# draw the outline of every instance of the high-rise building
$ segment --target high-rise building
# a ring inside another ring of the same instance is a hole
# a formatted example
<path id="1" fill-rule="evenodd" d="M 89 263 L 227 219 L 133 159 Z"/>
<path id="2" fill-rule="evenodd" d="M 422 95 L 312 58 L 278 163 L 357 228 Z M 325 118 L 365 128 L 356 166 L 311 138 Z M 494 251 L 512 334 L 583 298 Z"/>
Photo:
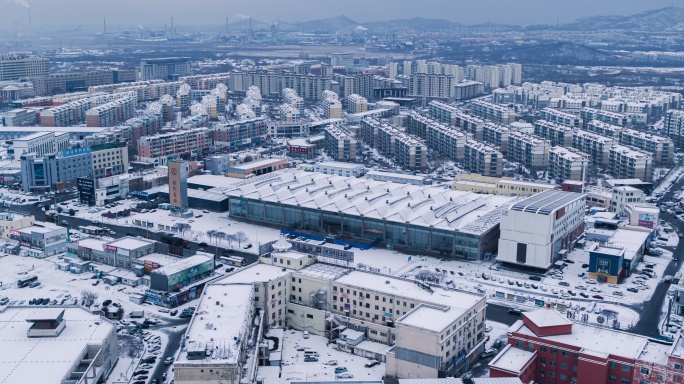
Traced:
<path id="1" fill-rule="evenodd" d="M 92 71 L 88 71 L 61 73 L 56 73 L 37 77 L 32 80 L 37 95 L 41 96 L 45 96 L 78 91 L 85 91 L 90 87 L 111 84 L 114 82 L 113 73 L 111 70 L 96 70 Z"/>
<path id="2" fill-rule="evenodd" d="M 155 79 L 168 80 L 178 80 L 179 78 L 191 75 L 191 66 L 189 57 L 173 57 L 169 58 L 143 59 L 140 66 L 141 80 L 151 80 Z"/>
<path id="3" fill-rule="evenodd" d="M 464 150 L 463 168 L 471 173 L 476 173 L 484 176 L 499 177 L 502 175 L 503 165 L 503 156 L 501 152 L 490 146 L 482 142 L 470 139 L 465 141 Z"/>
<path id="4" fill-rule="evenodd" d="M 534 134 L 542 138 L 549 140 L 552 146 L 557 146 L 568 147 L 572 145 L 573 129 L 565 125 L 558 124 L 545 120 L 537 120 L 534 124 Z"/>
<path id="5" fill-rule="evenodd" d="M 49 59 L 36 56 L 30 56 L 14 54 L 8 55 L 0 55 L 0 81 L 16 80 L 18 79 L 27 78 L 44 77 L 49 75 L 50 64 Z"/>
<path id="6" fill-rule="evenodd" d="M 322 98 L 323 98 L 322 102 L 323 114 L 326 119 L 339 118 L 343 118 L 342 105 L 336 92 L 326 90 L 323 93 Z"/>
<path id="7" fill-rule="evenodd" d="M 368 111 L 368 102 L 366 98 L 360 95 L 356 94 L 350 94 L 347 99 L 347 112 L 351 114 L 364 112 Z"/>
<path id="8" fill-rule="evenodd" d="M 394 80 L 398 74 L 398 70 L 399 64 L 398 62 L 390 62 L 388 65 L 388 75 L 390 79 Z"/>
<path id="9" fill-rule="evenodd" d="M 684 111 L 676 110 L 669 110 L 666 115 L 664 121 L 664 128 L 666 135 L 672 139 L 678 148 L 682 148 L 684 145 Z"/>
<path id="10" fill-rule="evenodd" d="M 512 131 L 508 138 L 508 144 L 506 154 L 507 158 L 511 161 L 517 162 L 528 168 L 531 172 L 538 171 L 544 171 L 548 168 L 549 152 L 551 146 L 549 141 L 527 134 L 517 131 Z"/>
<path id="11" fill-rule="evenodd" d="M 357 147 L 357 141 L 353 134 L 346 129 L 340 126 L 331 125 L 325 128 L 325 136 L 324 147 L 328 155 L 335 161 L 354 161 L 356 157 Z"/>
<path id="12" fill-rule="evenodd" d="M 352 67 L 354 64 L 354 56 L 352 52 L 346 52 L 344 53 L 332 53 L 330 56 L 331 64 L 333 67 L 337 66 L 348 67 Z"/>

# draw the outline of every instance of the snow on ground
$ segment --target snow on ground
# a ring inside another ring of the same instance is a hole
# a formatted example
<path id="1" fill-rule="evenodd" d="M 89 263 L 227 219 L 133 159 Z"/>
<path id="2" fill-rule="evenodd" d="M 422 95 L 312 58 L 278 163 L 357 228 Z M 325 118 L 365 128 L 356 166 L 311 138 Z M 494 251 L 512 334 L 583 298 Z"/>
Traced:
<path id="1" fill-rule="evenodd" d="M 326 337 L 311 335 L 305 340 L 301 331 L 285 330 L 282 348 L 282 362 L 281 367 L 259 367 L 258 377 L 263 378 L 265 384 L 286 384 L 292 381 L 343 381 L 347 380 L 360 381 L 380 381 L 385 371 L 385 364 L 383 363 L 370 368 L 363 367 L 370 360 L 364 357 L 350 354 L 335 349 L 335 344 L 328 344 Z M 318 362 L 304 362 L 304 352 L 296 350 L 300 347 L 304 347 L 308 350 L 316 351 L 319 355 Z M 353 379 L 336 379 L 334 370 L 340 367 L 345 367 L 349 373 L 353 375 Z M 336 360 L 338 365 L 334 366 L 324 364 L 331 360 Z"/>
<path id="2" fill-rule="evenodd" d="M 659 193 L 663 193 L 670 189 L 671 186 L 677 181 L 679 181 L 684 174 L 684 168 L 682 165 L 678 165 L 659 183 L 653 191 L 653 194 Z"/>

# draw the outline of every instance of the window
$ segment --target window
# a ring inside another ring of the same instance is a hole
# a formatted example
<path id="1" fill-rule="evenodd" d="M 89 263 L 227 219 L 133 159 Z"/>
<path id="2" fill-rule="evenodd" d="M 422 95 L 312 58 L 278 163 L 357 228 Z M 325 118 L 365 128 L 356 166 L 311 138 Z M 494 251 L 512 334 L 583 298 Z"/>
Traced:
<path id="1" fill-rule="evenodd" d="M 545 352 L 547 351 L 547 347 L 545 346 L 540 346 L 540 351 Z"/>
<path id="2" fill-rule="evenodd" d="M 609 380 L 614 381 L 617 379 L 616 375 L 614 374 L 610 374 L 609 376 Z"/>
<path id="3" fill-rule="evenodd" d="M 560 374 L 559 377 L 560 380 L 567 380 L 567 375 L 564 374 Z"/>
<path id="4" fill-rule="evenodd" d="M 570 354 L 566 351 L 565 350 L 561 351 L 561 356 L 564 357 L 568 357 L 569 355 Z"/>
<path id="5" fill-rule="evenodd" d="M 307 314 L 306 317 L 310 319 L 313 319 L 313 315 L 311 314 Z"/>
<path id="6" fill-rule="evenodd" d="M 530 349 L 534 349 L 534 343 L 530 342 L 528 342 L 528 348 Z"/>
<path id="7" fill-rule="evenodd" d="M 562 369 L 566 369 L 568 368 L 568 364 L 566 363 L 560 363 L 560 368 Z"/>
<path id="8" fill-rule="evenodd" d="M 556 366 L 556 361 L 554 360 L 549 360 L 549 365 L 552 366 Z"/>
<path id="9" fill-rule="evenodd" d="M 681 364 L 675 363 L 674 365 L 674 369 L 678 370 L 682 370 L 683 366 Z"/>
<path id="10" fill-rule="evenodd" d="M 293 314 L 294 314 L 294 310 L 290 309 L 288 309 L 288 313 Z"/>
<path id="11" fill-rule="evenodd" d="M 621 378 L 621 383 L 624 384 L 629 384 L 629 379 L 625 378 Z"/>
<path id="12" fill-rule="evenodd" d="M 617 363 L 615 362 L 611 362 L 610 361 L 609 366 L 612 369 L 616 369 L 617 367 Z"/>
<path id="13" fill-rule="evenodd" d="M 557 349 L 552 347 L 551 349 L 550 347 L 550 353 L 553 354 L 557 354 Z"/>
<path id="14" fill-rule="evenodd" d="M 622 371 L 625 372 L 629 372 L 630 370 L 630 366 L 627 364 L 622 364 Z"/>

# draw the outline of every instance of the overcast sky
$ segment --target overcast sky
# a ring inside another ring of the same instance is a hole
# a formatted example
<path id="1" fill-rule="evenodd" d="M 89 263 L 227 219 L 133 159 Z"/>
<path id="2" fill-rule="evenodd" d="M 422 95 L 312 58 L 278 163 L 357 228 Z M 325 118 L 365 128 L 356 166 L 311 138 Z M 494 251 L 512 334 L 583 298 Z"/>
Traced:
<path id="1" fill-rule="evenodd" d="M 267 22 L 277 20 L 298 21 L 345 15 L 359 22 L 417 17 L 442 18 L 465 24 L 474 24 L 486 22 L 517 24 L 555 24 L 557 16 L 561 23 L 569 22 L 581 17 L 597 15 L 631 14 L 672 5 L 684 6 L 684 0 L 477 0 L 279 0 L 0 0 L 0 28 L 19 22 L 27 23 L 28 11 L 25 7 L 30 5 L 34 27 L 75 26 L 96 26 L 102 24 L 102 18 L 106 16 L 108 25 L 114 27 L 141 24 L 147 26 L 161 26 L 173 16 L 175 25 L 223 25 L 227 16 L 232 22 L 246 16 Z"/>

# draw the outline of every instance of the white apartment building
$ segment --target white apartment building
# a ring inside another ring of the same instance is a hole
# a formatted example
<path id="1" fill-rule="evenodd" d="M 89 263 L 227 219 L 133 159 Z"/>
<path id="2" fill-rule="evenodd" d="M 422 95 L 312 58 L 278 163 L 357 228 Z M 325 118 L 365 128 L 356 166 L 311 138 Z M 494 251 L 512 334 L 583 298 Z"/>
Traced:
<path id="1" fill-rule="evenodd" d="M 338 94 L 332 91 L 327 90 L 322 93 L 322 107 L 324 116 L 326 119 L 339 118 L 343 118 L 343 114 L 342 105 L 339 99 Z"/>
<path id="2" fill-rule="evenodd" d="M 626 127 L 630 122 L 627 115 L 599 109 L 585 107 L 580 109 L 579 114 L 580 117 L 586 126 L 590 121 L 595 120 L 616 126 L 622 127 Z"/>
<path id="3" fill-rule="evenodd" d="M 283 95 L 283 99 L 285 103 L 289 105 L 296 110 L 297 110 L 300 115 L 304 115 L 304 109 L 305 107 L 303 98 L 299 96 L 295 90 L 290 88 L 286 88 L 282 90 Z"/>
<path id="4" fill-rule="evenodd" d="M 520 163 L 526 167 L 532 172 L 546 170 L 548 166 L 549 156 L 549 151 L 551 147 L 549 141 L 517 131 L 512 131 L 508 137 L 508 143 L 506 151 L 506 155 L 509 160 Z"/>
<path id="5" fill-rule="evenodd" d="M 612 145 L 609 150 L 609 163 L 608 172 L 617 179 L 638 179 L 645 182 L 652 182 L 653 160 L 652 155 L 641 150 L 634 149 L 620 145 Z"/>
<path id="6" fill-rule="evenodd" d="M 471 114 L 479 118 L 493 122 L 496 124 L 505 125 L 515 122 L 515 111 L 509 108 L 488 102 L 481 100 L 475 100 L 471 105 Z"/>
<path id="7" fill-rule="evenodd" d="M 572 146 L 578 150 L 589 155 L 593 164 L 604 168 L 604 169 L 608 167 L 609 159 L 609 154 L 611 146 L 616 142 L 613 139 L 585 131 L 579 130 L 575 130 L 573 137 Z"/>
<path id="8" fill-rule="evenodd" d="M 368 101 L 366 98 L 357 94 L 352 94 L 347 97 L 347 113 L 352 114 L 366 112 L 369 110 Z"/>
<path id="9" fill-rule="evenodd" d="M 497 148 L 504 154 L 506 154 L 508 149 L 508 143 L 509 137 L 512 131 L 508 128 L 501 125 L 490 123 L 488 122 L 483 125 L 482 130 L 482 140 L 487 143 Z"/>
<path id="10" fill-rule="evenodd" d="M 682 148 L 684 145 L 684 111 L 675 110 L 671 110 L 667 112 L 664 121 L 664 129 L 667 136 L 673 140 L 675 144 L 678 148 Z"/>
<path id="11" fill-rule="evenodd" d="M 556 109 L 550 108 L 545 108 L 540 111 L 540 117 L 545 120 L 577 129 L 583 127 L 582 119 L 578 116 L 573 114 L 560 111 Z"/>
<path id="12" fill-rule="evenodd" d="M 585 181 L 587 168 L 590 161 L 588 156 L 576 150 L 559 146 L 555 146 L 549 150 L 549 156 L 548 177 L 555 180 L 559 183 L 568 180 Z"/>
<path id="13" fill-rule="evenodd" d="M 645 132 L 638 131 L 631 129 L 625 129 L 620 132 L 620 144 L 628 146 L 632 146 L 640 149 L 652 154 L 654 162 L 654 165 L 668 165 L 673 163 L 674 159 L 674 143 L 670 138 L 649 134 Z"/>
<path id="14" fill-rule="evenodd" d="M 490 146 L 482 142 L 470 139 L 472 140 L 466 140 L 464 146 L 464 158 L 462 164 L 464 169 L 471 173 L 476 173 L 484 176 L 499 177 L 502 175 L 503 156 L 501 152 Z"/>
<path id="15" fill-rule="evenodd" d="M 610 138 L 619 140 L 622 131 L 624 127 L 619 126 L 597 120 L 591 120 L 585 124 L 585 130 L 596 134 Z"/>
<path id="16" fill-rule="evenodd" d="M 548 190 L 532 196 L 514 204 L 502 212 L 500 228 L 499 251 L 496 261 L 548 270 L 554 263 L 565 255 L 574 245 L 575 240 L 584 233 L 584 219 L 586 203 L 586 195 L 555 190 Z"/>
<path id="17" fill-rule="evenodd" d="M 573 129 L 569 126 L 552 122 L 545 120 L 537 120 L 534 124 L 534 134 L 545 139 L 549 140 L 552 146 L 562 146 L 567 147 L 572 145 Z"/>

